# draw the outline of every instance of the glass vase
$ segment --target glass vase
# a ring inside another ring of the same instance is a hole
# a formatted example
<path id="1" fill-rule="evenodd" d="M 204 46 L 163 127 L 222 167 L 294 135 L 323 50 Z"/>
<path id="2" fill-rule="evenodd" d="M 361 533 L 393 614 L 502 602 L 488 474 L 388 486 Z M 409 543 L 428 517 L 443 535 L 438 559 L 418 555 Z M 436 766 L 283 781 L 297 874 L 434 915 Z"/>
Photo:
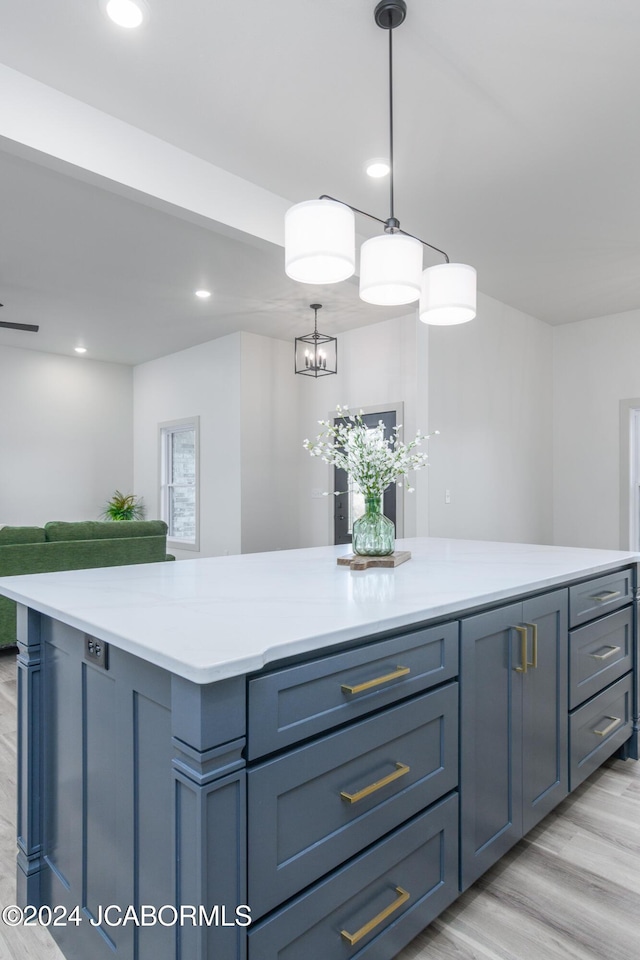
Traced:
<path id="1" fill-rule="evenodd" d="M 392 553 L 394 548 L 395 525 L 381 511 L 382 497 L 365 498 L 365 513 L 354 522 L 352 532 L 352 544 L 354 554 L 366 556 L 386 556 Z"/>

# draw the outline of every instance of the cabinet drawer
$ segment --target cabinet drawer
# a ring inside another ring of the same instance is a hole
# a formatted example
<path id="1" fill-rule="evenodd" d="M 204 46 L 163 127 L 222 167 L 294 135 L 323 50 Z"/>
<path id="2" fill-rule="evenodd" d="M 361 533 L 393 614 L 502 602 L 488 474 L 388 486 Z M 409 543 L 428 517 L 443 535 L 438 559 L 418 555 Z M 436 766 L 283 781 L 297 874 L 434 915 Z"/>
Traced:
<path id="1" fill-rule="evenodd" d="M 570 627 L 581 625 L 605 613 L 608 613 L 632 601 L 632 571 L 628 569 L 599 577 L 583 583 L 572 586 L 569 591 L 570 603 Z"/>
<path id="2" fill-rule="evenodd" d="M 597 767 L 631 736 L 632 678 L 630 673 L 570 715 L 569 722 L 570 754 L 570 789 L 572 790 L 591 774 Z"/>
<path id="3" fill-rule="evenodd" d="M 632 632 L 633 612 L 631 607 L 626 608 L 573 631 L 570 636 L 569 708 L 573 709 L 630 670 L 632 666 Z"/>
<path id="4" fill-rule="evenodd" d="M 457 850 L 458 846 L 457 795 L 453 794 L 407 824 L 262 923 L 252 926 L 248 935 L 248 959 L 253 960 L 347 960 L 354 957 L 371 960 L 394 956 L 457 897 Z"/>
<path id="5" fill-rule="evenodd" d="M 369 644 L 365 647 L 275 672 L 250 680 L 248 695 L 248 759 L 254 759 L 310 737 L 453 678 L 458 673 L 458 627 L 455 622 Z"/>
<path id="6" fill-rule="evenodd" d="M 249 871 L 249 900 L 254 916 L 260 916 L 340 864 L 451 790 L 457 785 L 458 683 L 450 683 L 441 689 L 424 694 L 253 768 L 248 773 Z"/>

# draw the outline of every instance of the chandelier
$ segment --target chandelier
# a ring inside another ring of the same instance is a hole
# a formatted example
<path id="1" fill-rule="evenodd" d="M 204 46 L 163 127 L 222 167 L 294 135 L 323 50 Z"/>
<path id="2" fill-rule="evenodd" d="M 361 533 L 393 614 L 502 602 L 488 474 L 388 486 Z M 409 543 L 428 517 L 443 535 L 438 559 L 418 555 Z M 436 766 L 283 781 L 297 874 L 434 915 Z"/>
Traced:
<path id="1" fill-rule="evenodd" d="M 355 213 L 384 225 L 383 234 L 364 241 L 360 251 L 360 298 L 366 302 L 381 305 L 401 305 L 419 301 L 419 318 L 426 323 L 444 325 L 459 324 L 473 319 L 476 313 L 476 270 L 467 264 L 453 263 L 443 250 L 402 230 L 395 215 L 393 154 L 394 140 L 393 115 L 393 30 L 405 21 L 406 0 L 380 0 L 375 7 L 374 16 L 377 26 L 388 31 L 390 203 L 389 217 L 384 220 L 328 195 L 294 205 L 285 213 L 285 272 L 291 278 L 302 283 L 327 284 L 343 281 L 355 273 Z M 423 246 L 439 254 L 446 262 L 423 269 Z"/>
<path id="2" fill-rule="evenodd" d="M 337 339 L 319 332 L 317 325 L 317 314 L 322 305 L 316 303 L 309 305 L 314 311 L 314 331 L 309 334 L 295 339 L 295 373 L 316 378 L 337 373 Z"/>

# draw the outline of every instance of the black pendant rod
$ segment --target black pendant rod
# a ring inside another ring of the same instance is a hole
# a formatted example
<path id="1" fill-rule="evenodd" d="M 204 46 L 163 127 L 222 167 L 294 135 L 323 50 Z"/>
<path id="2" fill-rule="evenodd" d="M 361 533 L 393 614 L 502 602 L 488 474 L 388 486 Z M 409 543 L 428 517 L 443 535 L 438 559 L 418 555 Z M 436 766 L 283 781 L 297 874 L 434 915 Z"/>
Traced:
<path id="1" fill-rule="evenodd" d="M 317 316 L 318 310 L 322 308 L 322 304 L 311 304 L 310 306 L 314 311 L 314 337 L 316 341 L 316 350 L 317 348 L 318 331 L 317 328 Z"/>
<path id="2" fill-rule="evenodd" d="M 350 209 L 355 213 L 360 214 L 385 226 L 389 223 L 388 222 L 367 212 L 355 207 L 352 205 L 329 195 L 323 194 L 318 199 L 327 199 L 342 204 Z M 446 263 L 450 263 L 450 259 L 445 251 L 398 227 L 394 232 L 398 232 L 417 240 L 426 247 L 440 254 L 444 258 Z"/>
<path id="3" fill-rule="evenodd" d="M 393 33 L 392 18 L 391 11 L 388 13 L 389 27 L 388 31 L 389 35 L 389 145 L 390 167 L 390 220 L 394 220 L 394 150 L 393 127 L 393 48 L 392 39 Z"/>
<path id="4" fill-rule="evenodd" d="M 393 122 L 393 52 L 392 37 L 393 29 L 403 23 L 406 15 L 406 0 L 379 0 L 374 12 L 375 24 L 389 32 L 389 149 L 390 171 L 390 218 L 384 220 L 326 194 L 321 195 L 319 199 L 327 199 L 345 205 L 354 212 L 373 220 L 383 225 L 386 233 L 399 233 L 417 240 L 424 246 L 434 251 L 442 256 L 447 264 L 451 260 L 445 251 L 402 229 L 394 214 L 394 145 Z"/>

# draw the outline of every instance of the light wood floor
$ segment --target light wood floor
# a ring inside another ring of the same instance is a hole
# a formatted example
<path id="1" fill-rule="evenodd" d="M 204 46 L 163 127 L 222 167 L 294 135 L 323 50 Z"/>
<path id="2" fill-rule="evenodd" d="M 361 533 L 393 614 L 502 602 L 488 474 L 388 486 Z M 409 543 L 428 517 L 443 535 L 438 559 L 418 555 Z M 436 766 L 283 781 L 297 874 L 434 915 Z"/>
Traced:
<path id="1" fill-rule="evenodd" d="M 396 960 L 640 960 L 640 763 L 610 761 L 564 802 L 424 932 L 399 954 Z M 15 651 L 0 651 L 0 908 L 15 902 Z M 8 928 L 0 922 L 0 960 L 64 960 L 44 928 Z"/>
<path id="2" fill-rule="evenodd" d="M 397 956 L 396 960 L 640 960 L 640 762 L 610 760 L 573 793 L 535 829 Z"/>

